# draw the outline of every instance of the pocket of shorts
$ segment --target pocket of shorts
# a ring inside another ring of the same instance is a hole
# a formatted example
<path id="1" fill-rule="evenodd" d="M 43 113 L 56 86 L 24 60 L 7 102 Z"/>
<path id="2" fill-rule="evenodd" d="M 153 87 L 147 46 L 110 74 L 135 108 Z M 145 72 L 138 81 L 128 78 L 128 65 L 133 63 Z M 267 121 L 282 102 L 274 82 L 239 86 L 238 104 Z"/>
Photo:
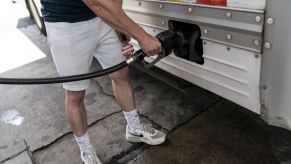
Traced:
<path id="1" fill-rule="evenodd" d="M 50 24 L 48 22 L 44 22 L 46 29 L 47 37 L 46 35 L 46 40 L 49 45 L 50 45 L 50 39 L 51 35 L 50 30 Z"/>

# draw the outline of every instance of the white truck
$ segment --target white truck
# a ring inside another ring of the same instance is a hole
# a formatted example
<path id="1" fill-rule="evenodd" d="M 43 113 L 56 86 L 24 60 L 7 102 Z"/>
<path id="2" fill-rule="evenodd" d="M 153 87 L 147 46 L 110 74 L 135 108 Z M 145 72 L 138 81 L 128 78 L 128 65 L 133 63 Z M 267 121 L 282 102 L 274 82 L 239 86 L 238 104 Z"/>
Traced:
<path id="1" fill-rule="evenodd" d="M 181 45 L 177 45 L 173 53 L 156 64 L 157 67 L 194 84 L 232 101 L 252 111 L 261 115 L 264 120 L 270 124 L 282 127 L 291 130 L 291 13 L 291 0 L 197 0 L 154 0 L 124 0 L 124 9 L 126 13 L 150 34 L 155 35 L 170 28 L 180 35 Z M 27 5 L 32 17 L 36 22 L 41 31 L 44 33 L 45 29 L 39 10 L 39 1 L 30 0 L 26 0 Z M 138 43 L 132 40 L 132 42 L 138 49 Z M 147 61 L 151 61 L 155 58 L 148 58 Z"/>

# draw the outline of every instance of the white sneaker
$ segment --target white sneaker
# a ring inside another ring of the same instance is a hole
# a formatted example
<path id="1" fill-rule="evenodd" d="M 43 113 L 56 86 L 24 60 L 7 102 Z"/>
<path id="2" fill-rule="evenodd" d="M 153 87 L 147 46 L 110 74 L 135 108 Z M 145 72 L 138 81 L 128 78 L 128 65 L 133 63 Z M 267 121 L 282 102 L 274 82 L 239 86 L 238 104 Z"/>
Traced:
<path id="1" fill-rule="evenodd" d="M 87 149 L 82 152 L 81 153 L 81 158 L 84 164 L 102 164 L 102 163 L 99 158 L 98 158 L 94 149 L 95 148 L 89 148 Z"/>
<path id="2" fill-rule="evenodd" d="M 151 124 L 147 124 L 145 125 L 141 125 L 143 126 L 139 129 L 136 129 L 133 131 L 130 130 L 128 125 L 127 124 L 126 131 L 126 139 L 130 142 L 142 142 L 146 143 L 150 145 L 156 145 L 160 144 L 164 142 L 166 137 L 166 134 L 161 131 L 154 129 Z"/>

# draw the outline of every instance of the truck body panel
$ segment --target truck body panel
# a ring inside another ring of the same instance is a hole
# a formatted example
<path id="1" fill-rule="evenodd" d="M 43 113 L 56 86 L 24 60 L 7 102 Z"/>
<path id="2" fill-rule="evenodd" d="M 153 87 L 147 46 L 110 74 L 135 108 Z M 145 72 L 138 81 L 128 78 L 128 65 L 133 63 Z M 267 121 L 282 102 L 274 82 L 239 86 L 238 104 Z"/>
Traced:
<path id="1" fill-rule="evenodd" d="M 264 11 L 256 10 L 243 10 L 231 8 L 212 7 L 200 5 L 175 3 L 160 1 L 146 1 L 126 0 L 124 3 L 124 8 L 129 16 L 133 19 L 150 34 L 155 35 L 160 32 L 167 29 L 169 20 L 178 21 L 198 25 L 201 31 L 201 38 L 203 41 L 203 52 L 204 64 L 202 65 L 177 57 L 173 54 L 159 62 L 156 66 L 192 83 L 197 85 L 221 96 L 257 113 L 260 113 L 260 100 L 259 87 L 261 63 L 261 58 L 264 15 Z M 255 21 L 256 17 L 260 17 L 260 21 Z M 258 41 L 259 45 L 255 45 L 253 41 Z M 230 18 L 226 15 L 229 13 L 232 14 Z M 231 34 L 231 38 L 226 37 Z"/>
<path id="2" fill-rule="evenodd" d="M 134 20 L 150 34 L 155 35 L 164 30 L 168 29 L 170 20 L 185 22 L 191 24 L 198 25 L 201 31 L 201 38 L 203 41 L 203 56 L 205 63 L 201 65 L 178 57 L 173 54 L 156 64 L 158 67 L 190 82 L 217 94 L 261 115 L 269 124 L 291 129 L 291 103 L 290 99 L 291 95 L 291 67 L 289 63 L 291 62 L 291 30 L 290 25 L 291 19 L 288 13 L 291 8 L 291 1 L 285 0 L 278 1 L 270 0 L 259 0 L 252 2 L 253 6 L 248 7 L 249 3 L 242 2 L 242 8 L 239 3 L 235 4 L 234 0 L 229 0 L 230 7 L 213 6 L 189 3 L 182 3 L 153 0 L 124 0 L 124 9 L 130 17 Z M 133 42 L 138 49 L 138 46 L 134 40 Z M 149 57 L 148 62 L 154 59 Z"/>

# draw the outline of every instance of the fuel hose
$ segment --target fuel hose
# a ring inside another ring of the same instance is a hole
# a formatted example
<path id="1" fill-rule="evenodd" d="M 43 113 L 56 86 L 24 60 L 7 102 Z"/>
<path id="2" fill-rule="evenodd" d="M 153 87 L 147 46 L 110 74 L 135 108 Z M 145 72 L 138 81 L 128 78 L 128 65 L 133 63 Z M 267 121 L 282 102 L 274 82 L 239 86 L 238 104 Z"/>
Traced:
<path id="1" fill-rule="evenodd" d="M 35 85 L 44 84 L 63 83 L 77 81 L 88 79 L 90 79 L 102 76 L 112 73 L 121 69 L 127 66 L 131 63 L 135 61 L 141 61 L 147 69 L 151 68 L 152 66 L 163 58 L 167 56 L 171 53 L 174 46 L 174 39 L 175 33 L 171 30 L 167 30 L 160 33 L 156 36 L 159 41 L 161 42 L 162 48 L 162 52 L 159 53 L 157 58 L 152 62 L 148 64 L 144 61 L 144 57 L 146 57 L 146 54 L 141 50 L 136 51 L 132 56 L 125 61 L 112 67 L 106 69 L 100 70 L 93 72 L 84 74 L 68 76 L 57 77 L 45 78 L 1 78 L 0 76 L 0 84 L 15 85 Z"/>
<path id="2" fill-rule="evenodd" d="M 143 51 L 139 50 L 140 51 L 135 52 L 133 56 L 129 58 L 125 61 L 112 67 L 105 69 L 85 74 L 58 77 L 44 78 L 0 78 L 0 84 L 19 85 L 37 85 L 44 84 L 63 83 L 77 81 L 88 79 L 90 79 L 106 75 L 112 73 L 121 69 L 127 66 L 131 63 L 137 60 L 143 59 L 145 55 Z"/>

